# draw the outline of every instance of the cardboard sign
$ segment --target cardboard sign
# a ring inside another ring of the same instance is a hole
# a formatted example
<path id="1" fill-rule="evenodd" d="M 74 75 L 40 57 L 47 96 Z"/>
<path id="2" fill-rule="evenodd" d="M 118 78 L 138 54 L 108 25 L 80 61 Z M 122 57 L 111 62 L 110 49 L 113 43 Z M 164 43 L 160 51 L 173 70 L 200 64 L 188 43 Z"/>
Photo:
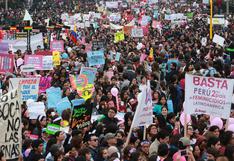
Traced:
<path id="1" fill-rule="evenodd" d="M 132 37 L 136 38 L 140 38 L 144 36 L 143 31 L 143 29 L 141 28 L 133 28 L 131 34 Z"/>
<path id="2" fill-rule="evenodd" d="M 212 77 L 203 77 L 194 75 L 190 75 L 186 74 L 185 81 L 185 98 L 184 109 L 186 114 L 207 114 L 216 117 L 227 119 L 230 117 L 230 111 L 231 107 L 233 90 L 234 80 L 232 79 L 223 79 Z"/>
<path id="3" fill-rule="evenodd" d="M 224 46 L 224 42 L 226 40 L 222 37 L 216 34 L 215 34 L 213 38 L 213 42 L 223 47 Z"/>
<path id="4" fill-rule="evenodd" d="M 93 41 L 92 42 L 92 50 L 96 50 L 105 49 L 105 45 L 106 47 L 105 42 L 104 40 L 95 40 Z"/>
<path id="5" fill-rule="evenodd" d="M 42 67 L 42 55 L 25 55 L 25 65 L 33 65 L 36 70 L 40 70 Z"/>
<path id="6" fill-rule="evenodd" d="M 16 89 L 15 89 L 0 97 L 1 101 L 0 105 L 1 109 L 0 125 L 1 129 L 0 142 L 2 153 L 3 151 L 4 158 L 9 159 L 13 159 L 18 158 L 22 151 L 22 128 L 21 123 L 22 125 L 21 118 L 21 105 L 18 92 Z"/>
<path id="7" fill-rule="evenodd" d="M 29 64 L 27 65 L 21 65 L 20 68 L 21 72 L 26 72 L 24 73 L 30 72 L 34 72 L 35 70 L 34 65 Z"/>
<path id="8" fill-rule="evenodd" d="M 54 108 L 56 107 L 58 102 L 62 99 L 62 92 L 60 88 L 59 87 L 55 88 L 56 87 L 51 87 L 46 90 L 47 98 L 48 108 Z"/>
<path id="9" fill-rule="evenodd" d="M 55 41 L 51 41 L 50 45 L 51 51 L 56 51 L 63 52 L 64 50 L 64 41 L 62 40 L 53 40 Z"/>
<path id="10" fill-rule="evenodd" d="M 132 128 L 140 126 L 144 126 L 149 125 L 153 123 L 153 119 L 152 114 L 153 116 L 152 98 L 152 94 L 150 86 L 150 82 L 148 80 L 147 85 L 143 86 L 142 87 L 141 91 L 142 91 L 138 96 L 138 103 L 135 114 L 133 120 L 132 124 Z"/>
<path id="11" fill-rule="evenodd" d="M 21 87 L 20 88 L 21 96 L 21 100 L 23 101 L 27 101 L 29 99 L 33 99 L 31 100 L 37 101 L 39 89 L 39 84 L 40 78 L 10 78 L 10 90 L 13 89 Z"/>
<path id="12" fill-rule="evenodd" d="M 14 55 L 4 54 L 0 54 L 0 72 L 1 74 L 6 73 L 8 72 L 13 73 L 14 67 Z"/>
<path id="13" fill-rule="evenodd" d="M 29 118 L 32 119 L 37 119 L 39 115 L 45 116 L 45 106 L 43 102 L 33 102 L 29 104 L 28 107 Z"/>
<path id="14" fill-rule="evenodd" d="M 60 65 L 61 62 L 61 58 L 60 53 L 59 51 L 54 51 L 52 52 L 53 58 L 53 65 L 56 66 Z"/>
<path id="15" fill-rule="evenodd" d="M 87 53 L 87 55 L 89 66 L 93 66 L 106 64 L 105 63 L 104 52 L 103 50 L 100 50 L 96 51 L 91 51 Z"/>
<path id="16" fill-rule="evenodd" d="M 83 67 L 82 66 L 80 73 L 81 74 L 85 75 L 88 79 L 88 84 L 94 84 L 94 82 L 96 78 L 97 68 Z"/>
<path id="17" fill-rule="evenodd" d="M 63 111 L 69 108 L 71 108 L 71 104 L 67 97 L 62 98 L 57 104 L 56 107 L 56 111 L 61 115 Z"/>
<path id="18" fill-rule="evenodd" d="M 117 32 L 115 33 L 114 42 L 117 43 L 124 40 L 125 39 L 124 32 L 122 31 Z"/>

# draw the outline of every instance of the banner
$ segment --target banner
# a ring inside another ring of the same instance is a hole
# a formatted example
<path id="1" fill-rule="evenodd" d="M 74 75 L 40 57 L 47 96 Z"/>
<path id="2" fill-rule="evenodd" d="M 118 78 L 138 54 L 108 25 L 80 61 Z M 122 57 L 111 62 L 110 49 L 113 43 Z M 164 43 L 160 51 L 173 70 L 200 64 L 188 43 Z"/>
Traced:
<path id="1" fill-rule="evenodd" d="M 223 119 L 228 119 L 230 115 L 231 103 L 233 91 L 234 80 L 230 79 L 223 79 L 211 77 L 203 77 L 194 75 L 190 75 L 186 74 L 185 85 L 185 100 L 184 109 L 186 114 L 207 114 L 216 117 L 225 118 Z"/>
<path id="2" fill-rule="evenodd" d="M 0 137 L 0 148 L 4 154 L 4 158 L 9 159 L 13 159 L 18 158 L 22 151 L 22 128 L 21 123 L 22 125 L 21 118 L 21 104 L 19 100 L 19 94 L 17 90 L 15 89 L 0 97 L 1 102 L 0 104 L 0 108 L 1 112 L 0 119 L 1 134 Z"/>
<path id="3" fill-rule="evenodd" d="M 87 55 L 89 66 L 101 65 L 105 64 L 104 52 L 103 50 L 99 50 L 97 51 L 89 51 L 87 54 Z"/>
<path id="4" fill-rule="evenodd" d="M 135 114 L 133 120 L 131 129 L 132 128 L 142 126 L 149 125 L 153 123 L 153 115 L 152 98 L 150 84 L 149 80 L 147 83 L 147 85 L 142 86 L 142 91 L 138 96 L 138 103 Z"/>
<path id="5" fill-rule="evenodd" d="M 124 34 L 124 32 L 122 31 L 118 32 L 115 33 L 114 42 L 117 43 L 124 40 L 125 39 Z"/>
<path id="6" fill-rule="evenodd" d="M 25 73 L 30 72 L 34 72 L 35 70 L 34 65 L 28 64 L 30 65 L 21 65 L 20 68 L 21 72 L 27 72 Z"/>
<path id="7" fill-rule="evenodd" d="M 44 56 L 40 55 L 25 55 L 25 65 L 34 65 L 34 69 L 39 70 L 43 69 L 42 68 L 42 57 Z"/>
<path id="8" fill-rule="evenodd" d="M 59 51 L 53 51 L 52 55 L 53 53 L 53 65 L 55 66 L 60 65 L 61 62 L 59 61 L 61 61 L 60 58 L 61 60 L 60 53 Z"/>
<path id="9" fill-rule="evenodd" d="M 60 126 L 56 124 L 49 123 L 46 128 L 46 133 L 52 135 L 53 135 L 58 131 L 60 131 Z"/>
<path id="10" fill-rule="evenodd" d="M 32 119 L 37 119 L 39 115 L 46 116 L 45 111 L 45 106 L 43 102 L 32 102 L 28 104 L 28 110 L 29 118 Z"/>
<path id="11" fill-rule="evenodd" d="M 131 35 L 133 37 L 140 38 L 144 36 L 143 31 L 143 29 L 141 28 L 132 28 Z"/>
<path id="12" fill-rule="evenodd" d="M 51 41 L 50 46 L 51 51 L 56 51 L 63 52 L 64 50 L 64 41 L 62 40 L 53 40 L 55 41 Z"/>
<path id="13" fill-rule="evenodd" d="M 0 54 L 8 54 L 9 44 L 6 42 L 0 42 Z"/>
<path id="14" fill-rule="evenodd" d="M 56 107 L 58 102 L 62 99 L 62 92 L 60 88 L 59 87 L 55 88 L 56 87 L 51 87 L 46 90 L 47 98 L 48 108 L 54 108 Z"/>
<path id="15" fill-rule="evenodd" d="M 9 89 L 11 90 L 14 89 L 18 89 L 20 87 L 21 96 L 21 100 L 23 101 L 27 101 L 29 99 L 33 99 L 31 100 L 37 101 L 39 88 L 39 84 L 40 78 L 10 78 L 10 85 Z"/>
<path id="16" fill-rule="evenodd" d="M 79 105 L 75 106 L 76 105 L 72 105 L 74 106 L 73 112 L 72 119 L 72 128 L 76 128 L 81 129 L 90 125 L 91 123 L 91 116 L 92 112 L 92 108 L 86 101 L 86 103 Z"/>
<path id="17" fill-rule="evenodd" d="M 88 80 L 88 84 L 94 84 L 94 81 L 96 77 L 97 69 L 95 68 L 86 67 L 82 67 L 80 73 L 81 74 L 85 75 L 86 77 L 87 75 Z"/>
<path id="18" fill-rule="evenodd" d="M 0 73 L 3 74 L 1 73 L 6 73 L 8 72 L 13 73 L 14 67 L 14 55 L 2 54 L 0 54 Z"/>

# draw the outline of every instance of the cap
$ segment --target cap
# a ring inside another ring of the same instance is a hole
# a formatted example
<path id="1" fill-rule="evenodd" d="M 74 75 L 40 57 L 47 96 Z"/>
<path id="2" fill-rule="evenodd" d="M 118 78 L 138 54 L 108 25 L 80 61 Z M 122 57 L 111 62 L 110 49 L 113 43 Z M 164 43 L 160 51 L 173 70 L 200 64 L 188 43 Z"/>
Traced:
<path id="1" fill-rule="evenodd" d="M 181 137 L 179 141 L 182 142 L 183 146 L 190 146 L 190 139 L 186 137 L 182 137 L 182 139 Z"/>

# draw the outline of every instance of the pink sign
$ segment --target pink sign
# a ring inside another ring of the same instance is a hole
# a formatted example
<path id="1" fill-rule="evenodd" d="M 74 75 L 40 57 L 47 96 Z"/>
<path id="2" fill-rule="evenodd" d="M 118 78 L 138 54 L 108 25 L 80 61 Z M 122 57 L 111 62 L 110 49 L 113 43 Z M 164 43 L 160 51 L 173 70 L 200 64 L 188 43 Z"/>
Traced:
<path id="1" fill-rule="evenodd" d="M 45 90 L 51 87 L 51 82 L 52 78 L 50 77 L 42 77 L 40 78 L 39 87 L 39 93 L 44 93 L 47 91 Z"/>
<path id="2" fill-rule="evenodd" d="M 64 50 L 64 41 L 62 40 L 53 40 L 55 41 L 51 41 L 50 46 L 51 51 L 56 51 L 63 52 Z"/>
<path id="3" fill-rule="evenodd" d="M 41 55 L 26 55 L 25 58 L 25 65 L 30 65 L 28 64 L 33 65 L 35 66 L 33 67 L 37 70 L 41 70 L 42 68 L 42 60 L 43 56 Z"/>
<path id="4" fill-rule="evenodd" d="M 14 69 L 14 55 L 2 54 L 0 54 L 0 73 L 4 73 L 8 72 L 12 73 Z"/>

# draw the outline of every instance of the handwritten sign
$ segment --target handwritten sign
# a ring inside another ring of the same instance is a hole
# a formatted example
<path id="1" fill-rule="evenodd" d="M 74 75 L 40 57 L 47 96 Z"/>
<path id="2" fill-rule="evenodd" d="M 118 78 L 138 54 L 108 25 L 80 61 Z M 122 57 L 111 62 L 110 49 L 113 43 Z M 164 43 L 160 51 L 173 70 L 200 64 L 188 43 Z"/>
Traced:
<path id="1" fill-rule="evenodd" d="M 228 119 L 230 115 L 231 104 L 233 91 L 234 80 L 230 79 L 223 79 L 212 77 L 204 77 L 193 75 L 188 75 L 187 73 L 185 81 L 185 100 L 184 109 L 186 114 L 207 114 L 216 117 L 225 118 L 223 119 Z"/>
<path id="2" fill-rule="evenodd" d="M 0 142 L 0 146 L 5 158 L 8 159 L 13 159 L 18 158 L 22 151 L 22 128 L 21 123 L 22 125 L 21 118 L 21 108 L 19 100 L 19 95 L 17 90 L 13 90 L 8 93 L 0 97 L 1 101 L 0 105 L 1 109 L 0 124 L 1 129 Z"/>
<path id="3" fill-rule="evenodd" d="M 58 102 L 62 99 L 62 92 L 60 88 L 59 87 L 55 88 L 56 87 L 51 87 L 46 90 L 47 98 L 48 107 L 50 108 L 54 108 L 56 107 Z"/>
<path id="4" fill-rule="evenodd" d="M 39 84 L 40 78 L 10 78 L 10 90 L 12 89 L 19 88 L 20 86 L 21 90 L 20 89 L 21 93 L 21 100 L 23 101 L 27 101 L 29 99 L 33 99 L 31 100 L 37 101 L 39 88 Z"/>
<path id="5" fill-rule="evenodd" d="M 105 49 L 106 45 L 105 46 L 105 41 L 103 40 L 95 40 L 93 41 L 92 42 L 92 50 L 96 51 L 95 50 Z"/>
<path id="6" fill-rule="evenodd" d="M 114 42 L 117 43 L 124 40 L 125 39 L 124 32 L 122 31 L 117 32 L 115 33 Z"/>
<path id="7" fill-rule="evenodd" d="M 43 56 L 42 59 L 42 70 L 52 70 L 53 68 L 53 56 Z"/>
<path id="8" fill-rule="evenodd" d="M 55 41 L 51 41 L 50 45 L 51 51 L 56 51 L 63 52 L 64 50 L 64 41 L 62 40 L 53 40 Z"/>
<path id="9" fill-rule="evenodd" d="M 28 107 L 29 118 L 32 119 L 37 119 L 39 115 L 45 116 L 45 106 L 43 102 L 33 102 L 29 104 Z"/>
<path id="10" fill-rule="evenodd" d="M 14 69 L 14 55 L 2 54 L 0 54 L 0 71 L 1 75 L 3 73 L 9 72 L 12 73 Z"/>
<path id="11" fill-rule="evenodd" d="M 71 108 L 71 104 L 67 97 L 62 98 L 57 104 L 56 107 L 56 111 L 61 115 L 63 111 L 69 108 Z"/>
<path id="12" fill-rule="evenodd" d="M 53 54 L 53 65 L 56 66 L 60 65 L 61 61 L 61 59 L 60 52 L 58 51 L 53 51 L 52 56 Z"/>
<path id="13" fill-rule="evenodd" d="M 105 64 L 104 52 L 103 50 L 99 50 L 97 51 L 91 51 L 87 53 L 88 60 L 89 66 L 101 65 Z"/>
<path id="14" fill-rule="evenodd" d="M 73 118 L 72 123 L 72 128 L 78 127 L 76 128 L 81 129 L 90 125 L 91 123 L 91 119 L 92 109 L 90 105 L 87 104 L 89 103 L 84 103 L 86 104 L 77 105 L 79 106 L 74 106 L 74 108 L 72 118 Z"/>
<path id="15" fill-rule="evenodd" d="M 131 32 L 131 36 L 133 37 L 140 38 L 144 36 L 143 31 L 143 29 L 141 28 L 133 28 Z"/>
<path id="16" fill-rule="evenodd" d="M 82 67 L 80 73 L 81 74 L 86 75 L 86 76 L 88 79 L 88 83 L 90 84 L 94 84 L 94 81 L 96 77 L 97 69 L 95 68 L 86 67 Z"/>

